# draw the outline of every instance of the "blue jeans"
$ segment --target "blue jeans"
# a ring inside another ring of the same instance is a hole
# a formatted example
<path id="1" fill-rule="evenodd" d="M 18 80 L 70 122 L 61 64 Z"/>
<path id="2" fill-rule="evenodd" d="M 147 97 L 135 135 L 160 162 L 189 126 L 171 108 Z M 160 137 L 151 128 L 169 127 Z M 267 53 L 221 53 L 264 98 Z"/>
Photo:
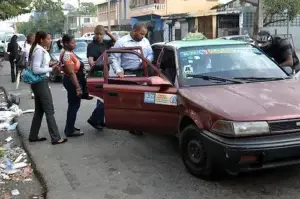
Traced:
<path id="1" fill-rule="evenodd" d="M 66 135 L 70 135 L 74 133 L 75 131 L 75 124 L 77 116 L 77 113 L 80 107 L 81 103 L 81 98 L 77 96 L 75 86 L 74 86 L 70 77 L 66 75 L 64 75 L 63 80 L 63 84 L 66 90 L 67 90 L 68 104 L 67 116 L 65 129 L 64 131 Z"/>
<path id="2" fill-rule="evenodd" d="M 93 112 L 90 118 L 90 121 L 94 124 L 103 126 L 104 124 L 104 104 L 99 100 L 97 100 L 97 104 L 96 107 Z"/>

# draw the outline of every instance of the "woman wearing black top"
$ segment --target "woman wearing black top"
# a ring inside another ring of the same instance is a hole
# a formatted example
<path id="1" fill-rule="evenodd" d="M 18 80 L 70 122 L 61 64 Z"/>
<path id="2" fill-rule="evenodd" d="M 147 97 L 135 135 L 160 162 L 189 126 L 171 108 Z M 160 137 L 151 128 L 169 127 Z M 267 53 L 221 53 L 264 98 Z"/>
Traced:
<path id="1" fill-rule="evenodd" d="M 17 57 L 18 51 L 19 45 L 18 47 L 17 38 L 18 38 L 17 35 L 13 35 L 9 44 L 8 43 L 8 47 L 7 51 L 11 54 L 9 54 L 9 59 L 11 67 L 11 81 L 14 82 L 16 81 L 17 74 L 18 72 L 15 65 L 15 61 Z"/>

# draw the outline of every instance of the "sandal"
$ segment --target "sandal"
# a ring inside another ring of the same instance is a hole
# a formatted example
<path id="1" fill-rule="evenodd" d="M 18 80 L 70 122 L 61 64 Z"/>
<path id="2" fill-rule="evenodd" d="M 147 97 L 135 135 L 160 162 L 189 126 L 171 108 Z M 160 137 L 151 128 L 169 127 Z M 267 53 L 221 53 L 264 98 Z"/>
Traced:
<path id="1" fill-rule="evenodd" d="M 29 137 L 29 142 L 40 142 L 45 141 L 48 139 L 44 137 L 42 137 L 35 139 L 30 139 Z"/>
<path id="2" fill-rule="evenodd" d="M 67 139 L 61 139 L 55 142 L 52 142 L 52 145 L 56 145 L 65 143 L 69 140 Z"/>

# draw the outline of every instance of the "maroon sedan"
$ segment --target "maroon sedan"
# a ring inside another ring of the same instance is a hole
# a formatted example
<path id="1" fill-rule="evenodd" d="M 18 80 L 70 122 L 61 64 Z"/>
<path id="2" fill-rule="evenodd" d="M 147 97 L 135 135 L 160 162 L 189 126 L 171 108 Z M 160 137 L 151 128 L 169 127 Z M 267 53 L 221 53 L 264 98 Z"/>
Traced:
<path id="1" fill-rule="evenodd" d="M 300 164 L 300 81 L 291 79 L 285 71 L 254 46 L 243 42 L 227 40 L 204 40 L 200 41 L 176 41 L 168 43 L 160 43 L 153 45 L 155 61 L 150 63 L 134 49 L 129 48 L 108 50 L 101 58 L 104 75 L 103 79 L 92 77 L 88 79 L 88 88 L 92 94 L 100 97 L 104 100 L 106 124 L 108 128 L 151 133 L 159 133 L 176 135 L 179 139 L 182 160 L 189 172 L 196 176 L 206 179 L 214 178 L 222 171 L 234 173 L 296 164 Z M 114 53 L 130 53 L 140 57 L 144 73 L 142 77 L 127 76 L 120 78 L 113 76 L 109 71 L 109 55 L 114 57 Z"/>

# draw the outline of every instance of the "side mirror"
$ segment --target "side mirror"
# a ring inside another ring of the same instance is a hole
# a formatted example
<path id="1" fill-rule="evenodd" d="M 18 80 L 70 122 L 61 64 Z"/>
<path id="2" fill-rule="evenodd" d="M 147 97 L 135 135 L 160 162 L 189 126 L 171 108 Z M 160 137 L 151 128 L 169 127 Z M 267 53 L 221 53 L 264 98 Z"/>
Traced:
<path id="1" fill-rule="evenodd" d="M 171 87 L 173 86 L 169 81 L 165 80 L 162 78 L 158 76 L 151 76 L 153 77 L 149 77 L 148 80 L 149 85 L 157 86 L 166 87 Z"/>
<path id="2" fill-rule="evenodd" d="M 4 43 L 6 43 L 2 40 L 1 42 Z"/>

